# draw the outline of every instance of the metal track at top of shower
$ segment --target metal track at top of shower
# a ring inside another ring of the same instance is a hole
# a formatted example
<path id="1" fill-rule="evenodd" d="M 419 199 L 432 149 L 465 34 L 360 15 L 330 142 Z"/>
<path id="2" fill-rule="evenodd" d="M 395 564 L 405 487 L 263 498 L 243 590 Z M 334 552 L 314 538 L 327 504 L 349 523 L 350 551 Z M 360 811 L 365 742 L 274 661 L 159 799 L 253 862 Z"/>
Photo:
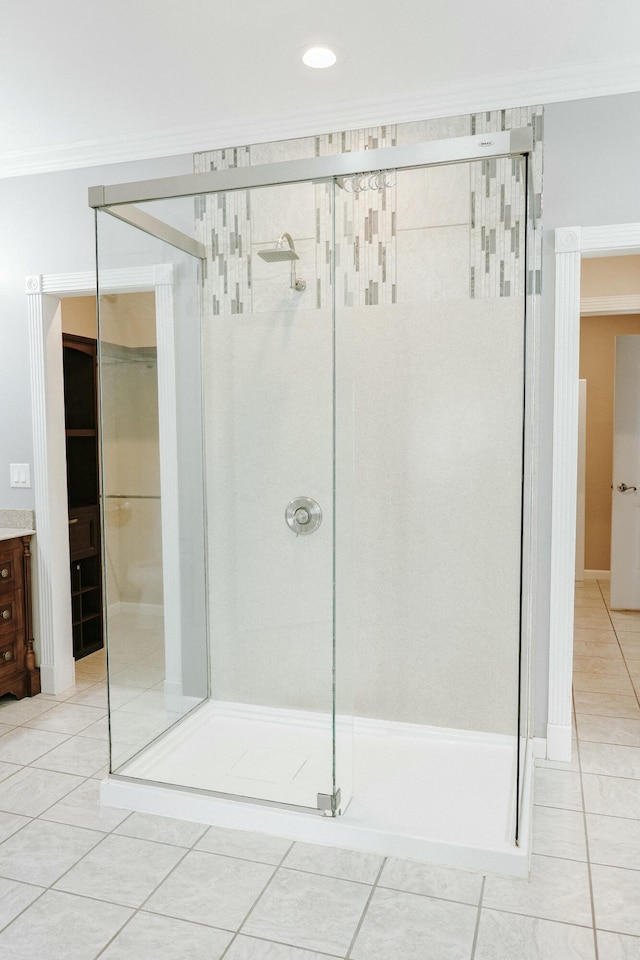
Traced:
<path id="1" fill-rule="evenodd" d="M 88 201 L 92 208 L 105 208 L 122 219 L 128 219 L 116 210 L 119 205 L 255 187 L 353 176 L 382 171 L 477 160 L 489 157 L 529 154 L 533 147 L 533 131 L 528 126 L 492 134 L 485 134 L 426 142 L 404 147 L 389 147 L 267 164 L 110 185 L 90 186 Z M 147 232 L 157 235 L 153 229 L 154 218 L 145 213 L 148 222 L 146 226 L 136 224 Z"/>

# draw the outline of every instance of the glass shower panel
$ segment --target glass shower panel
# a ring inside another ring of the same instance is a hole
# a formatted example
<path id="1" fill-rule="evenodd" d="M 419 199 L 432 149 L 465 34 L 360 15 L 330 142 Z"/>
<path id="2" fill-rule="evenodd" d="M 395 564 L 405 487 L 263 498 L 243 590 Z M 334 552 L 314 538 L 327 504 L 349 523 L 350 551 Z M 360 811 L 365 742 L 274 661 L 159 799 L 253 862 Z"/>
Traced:
<path id="1" fill-rule="evenodd" d="M 208 696 L 202 521 L 202 443 L 193 440 L 201 428 L 200 412 L 198 260 L 101 212 L 98 216 L 99 296 L 99 360 L 101 407 L 101 475 L 104 541 L 107 651 L 112 772 L 127 772 L 127 763 Z"/>
<path id="2" fill-rule="evenodd" d="M 204 288 L 203 347 L 212 718 L 208 790 L 331 811 L 333 805 L 333 700 L 334 466 L 332 228 L 331 190 L 323 184 L 304 183 L 251 189 L 202 197 L 199 213 L 208 256 Z"/>
<path id="3" fill-rule="evenodd" d="M 524 160 L 510 157 L 341 178 L 336 184 L 336 329 L 353 341 L 353 352 L 337 350 L 337 385 L 353 380 L 354 487 L 352 520 L 355 594 L 355 716 L 366 720 L 359 749 L 358 798 L 374 803 L 383 795 L 417 836 L 428 821 L 463 820 L 459 784 L 450 778 L 453 769 L 482 769 L 497 782 L 507 825 L 514 816 L 519 677 L 525 313 L 525 203 Z M 456 825 L 455 842 L 482 835 L 483 810 L 478 802 L 478 824 Z M 437 752 L 444 731 L 449 748 Z M 379 770 L 388 770 L 387 783 L 380 781 Z"/>

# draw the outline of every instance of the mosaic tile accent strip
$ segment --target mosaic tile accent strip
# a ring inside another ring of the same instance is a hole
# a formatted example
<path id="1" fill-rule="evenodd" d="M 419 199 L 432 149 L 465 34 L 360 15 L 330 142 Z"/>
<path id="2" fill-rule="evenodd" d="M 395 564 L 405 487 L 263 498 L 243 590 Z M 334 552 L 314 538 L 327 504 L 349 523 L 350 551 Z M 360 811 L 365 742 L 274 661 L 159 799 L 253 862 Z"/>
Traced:
<path id="1" fill-rule="evenodd" d="M 356 186 L 366 186 L 364 190 L 352 192 L 353 183 L 346 184 L 347 189 L 336 188 L 337 217 L 336 232 L 336 272 L 339 303 L 348 306 L 374 305 L 395 302 L 396 276 L 395 212 L 396 208 L 395 185 L 370 188 L 370 181 Z M 330 134 L 314 137 L 315 157 L 394 146 L 397 142 L 395 124 Z M 330 303 L 324 293 L 330 291 L 331 277 L 330 251 L 332 226 L 330 205 L 327 201 L 327 193 L 331 188 L 324 184 L 316 185 L 316 204 L 319 228 L 317 240 L 323 254 L 318 259 L 318 307 Z M 395 183 L 392 175 L 391 184 Z"/>
<path id="2" fill-rule="evenodd" d="M 250 191 L 243 190 L 196 198 L 195 216 L 199 239 L 205 244 L 207 251 L 206 269 L 203 276 L 203 295 L 209 311 L 214 315 L 225 314 L 236 314 L 251 310 L 250 294 L 251 290 Z M 195 155 L 195 172 L 250 166 L 250 147 L 211 151 Z"/>
<path id="3" fill-rule="evenodd" d="M 537 226 L 529 263 L 528 288 L 533 294 L 540 291 L 542 183 L 543 107 L 536 106 L 339 132 L 319 136 L 194 154 L 195 172 L 307 157 L 329 155 L 470 134 L 478 134 L 531 126 L 535 145 L 531 163 L 532 198 L 529 227 Z M 469 293 L 472 298 L 520 296 L 524 293 L 524 256 L 527 225 L 523 222 L 524 164 L 516 159 L 491 159 L 470 165 Z M 398 210 L 395 186 L 352 192 L 336 189 L 336 239 L 335 262 L 339 302 L 347 306 L 389 304 L 397 301 L 397 252 Z M 238 191 L 221 198 L 208 197 L 196 203 L 196 215 L 208 253 L 207 273 L 204 282 L 206 300 L 213 313 L 242 313 L 254 309 L 251 272 L 251 191 Z M 316 306 L 321 309 L 332 302 L 332 184 L 315 184 Z"/>
<path id="4" fill-rule="evenodd" d="M 535 106 L 473 114 L 471 118 L 471 134 L 492 133 L 523 127 L 532 127 L 534 143 L 530 172 L 532 189 L 530 220 L 536 231 L 526 278 L 524 272 L 527 225 L 524 219 L 524 207 L 526 164 L 517 158 L 489 159 L 472 165 L 471 188 L 470 273 L 470 298 L 522 296 L 526 286 L 530 293 L 540 293 L 542 182 L 543 107 Z"/>

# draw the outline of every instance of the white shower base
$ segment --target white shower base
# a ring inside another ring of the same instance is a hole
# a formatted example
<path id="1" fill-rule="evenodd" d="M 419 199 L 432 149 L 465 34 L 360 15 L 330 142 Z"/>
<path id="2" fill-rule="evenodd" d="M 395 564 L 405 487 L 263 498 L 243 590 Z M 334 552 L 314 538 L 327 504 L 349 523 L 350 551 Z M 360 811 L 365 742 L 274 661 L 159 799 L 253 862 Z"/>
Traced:
<path id="1" fill-rule="evenodd" d="M 525 801 L 520 846 L 514 845 L 516 738 L 365 719 L 354 720 L 354 785 L 352 799 L 340 817 L 328 818 L 306 812 L 212 796 L 212 791 L 315 807 L 315 793 L 325 791 L 330 777 L 330 728 L 324 716 L 258 707 L 208 702 L 102 783 L 101 798 L 104 804 L 229 827 L 285 836 L 294 839 L 517 876 L 528 874 L 532 757 L 525 764 Z"/>

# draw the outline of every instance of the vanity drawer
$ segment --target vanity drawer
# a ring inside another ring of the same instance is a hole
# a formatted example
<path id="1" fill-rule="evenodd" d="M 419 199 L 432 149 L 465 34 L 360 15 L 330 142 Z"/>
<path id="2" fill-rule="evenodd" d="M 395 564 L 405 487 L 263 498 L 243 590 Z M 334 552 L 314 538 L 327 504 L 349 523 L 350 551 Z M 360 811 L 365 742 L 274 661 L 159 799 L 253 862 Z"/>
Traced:
<path id="1" fill-rule="evenodd" d="M 0 638 L 3 638 L 17 631 L 22 630 L 24 622 L 24 615 L 23 596 L 21 590 L 15 590 L 10 594 L 6 594 L 0 597 Z"/>
<path id="2" fill-rule="evenodd" d="M 2 602 L 1 598 L 12 593 L 21 586 L 22 578 L 22 550 L 20 544 L 14 545 L 16 541 L 0 542 L 0 603 Z"/>
<path id="3" fill-rule="evenodd" d="M 23 650 L 23 646 L 16 633 L 10 638 L 4 638 L 0 639 L 0 678 L 4 673 L 9 673 L 22 668 Z"/>

